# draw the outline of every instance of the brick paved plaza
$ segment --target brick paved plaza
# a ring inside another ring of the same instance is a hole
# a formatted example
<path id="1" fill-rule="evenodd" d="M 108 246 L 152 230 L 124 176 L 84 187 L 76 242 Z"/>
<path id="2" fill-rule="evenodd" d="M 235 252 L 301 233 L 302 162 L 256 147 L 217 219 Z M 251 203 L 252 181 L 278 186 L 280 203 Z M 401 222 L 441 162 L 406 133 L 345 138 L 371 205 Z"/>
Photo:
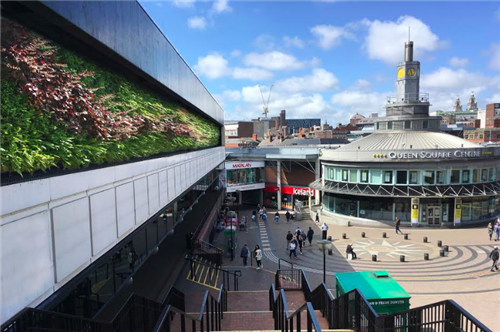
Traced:
<path id="1" fill-rule="evenodd" d="M 500 304 L 500 272 L 490 272 L 491 264 L 488 256 L 495 242 L 489 241 L 486 229 L 478 228 L 454 229 L 402 228 L 403 232 L 409 236 L 407 241 L 403 235 L 396 235 L 393 228 L 366 228 L 329 225 L 328 235 L 333 237 L 333 255 L 326 257 L 327 273 L 327 286 L 331 289 L 335 288 L 334 272 L 377 270 L 387 270 L 411 295 L 411 306 L 415 307 L 448 299 L 454 300 L 473 315 L 488 326 L 493 327 L 498 323 L 497 315 Z M 316 241 L 320 239 L 321 233 L 319 227 L 311 219 L 285 223 L 284 212 L 278 224 L 270 217 L 266 223 L 249 223 L 248 232 L 238 232 L 238 248 L 233 263 L 227 258 L 225 263 L 226 267 L 241 268 L 243 275 L 240 282 L 240 290 L 268 290 L 273 281 L 279 258 L 292 262 L 295 268 L 304 269 L 313 287 L 323 281 L 323 253 L 317 249 Z M 293 232 L 297 226 L 306 231 L 311 226 L 315 233 L 312 246 L 305 246 L 302 255 L 298 253 L 298 258 L 290 260 L 286 248 L 286 234 L 288 230 Z M 264 269 L 260 271 L 255 270 L 255 261 L 252 267 L 244 267 L 238 253 L 245 242 L 252 248 L 258 243 L 264 251 Z M 344 255 L 347 243 L 353 243 L 359 259 L 347 261 Z M 445 257 L 440 257 L 437 241 L 449 246 L 449 251 Z M 250 220 L 251 211 L 246 210 L 241 212 Z M 377 254 L 378 262 L 372 261 L 371 254 Z M 399 261 L 399 255 L 405 255 L 405 263 Z M 429 261 L 424 260 L 424 253 L 429 253 Z M 275 211 L 268 210 L 269 216 L 274 216 Z M 342 239 L 343 232 L 347 234 L 347 239 Z M 288 268 L 287 264 L 282 262 L 282 268 Z M 383 239 L 383 232 L 387 232 L 387 238 Z M 428 237 L 428 243 L 423 242 L 424 237 Z M 365 231 L 365 239 L 360 235 Z"/>

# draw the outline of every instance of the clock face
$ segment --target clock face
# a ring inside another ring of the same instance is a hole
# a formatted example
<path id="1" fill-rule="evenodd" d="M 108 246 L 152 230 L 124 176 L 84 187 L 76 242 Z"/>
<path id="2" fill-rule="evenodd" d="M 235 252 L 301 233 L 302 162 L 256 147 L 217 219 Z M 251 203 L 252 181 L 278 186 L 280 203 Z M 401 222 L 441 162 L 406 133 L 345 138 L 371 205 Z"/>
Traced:
<path id="1" fill-rule="evenodd" d="M 409 68 L 407 72 L 408 75 L 411 76 L 415 76 L 416 74 L 416 72 L 414 68 Z"/>
<path id="2" fill-rule="evenodd" d="M 397 73 L 398 78 L 403 78 L 405 74 L 405 70 L 402 68 L 400 68 Z"/>

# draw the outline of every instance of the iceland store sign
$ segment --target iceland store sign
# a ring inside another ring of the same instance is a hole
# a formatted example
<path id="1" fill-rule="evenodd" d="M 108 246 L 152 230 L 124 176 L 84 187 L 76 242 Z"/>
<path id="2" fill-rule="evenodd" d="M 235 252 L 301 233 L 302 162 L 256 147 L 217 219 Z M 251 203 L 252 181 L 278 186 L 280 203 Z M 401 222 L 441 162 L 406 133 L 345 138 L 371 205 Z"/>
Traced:
<path id="1" fill-rule="evenodd" d="M 391 152 L 388 154 L 389 158 L 394 159 L 443 159 L 466 158 L 474 158 L 482 156 L 480 151 L 456 150 L 454 151 L 435 151 L 405 152 Z"/>

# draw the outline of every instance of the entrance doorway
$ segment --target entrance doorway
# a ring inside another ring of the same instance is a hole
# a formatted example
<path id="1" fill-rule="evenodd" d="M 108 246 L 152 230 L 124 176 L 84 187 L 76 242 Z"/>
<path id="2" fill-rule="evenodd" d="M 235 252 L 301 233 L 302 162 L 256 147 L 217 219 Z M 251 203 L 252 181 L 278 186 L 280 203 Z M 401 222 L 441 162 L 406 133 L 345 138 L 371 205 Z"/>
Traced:
<path id="1" fill-rule="evenodd" d="M 425 208 L 427 219 L 429 225 L 438 225 L 441 223 L 442 219 L 442 208 L 441 204 L 427 204 Z"/>

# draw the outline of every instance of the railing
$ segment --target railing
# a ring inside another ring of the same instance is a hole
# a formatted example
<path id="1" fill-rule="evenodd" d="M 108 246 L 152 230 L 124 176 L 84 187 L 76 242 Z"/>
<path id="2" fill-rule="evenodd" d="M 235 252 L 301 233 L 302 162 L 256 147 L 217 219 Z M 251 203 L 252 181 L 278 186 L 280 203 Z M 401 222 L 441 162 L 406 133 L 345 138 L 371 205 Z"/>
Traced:
<path id="1" fill-rule="evenodd" d="M 274 285 L 272 285 L 269 291 L 270 293 L 270 300 L 271 310 L 273 311 L 274 325 L 274 330 L 281 330 L 282 332 L 289 331 L 295 331 L 299 332 L 303 330 L 301 326 L 302 322 L 301 315 L 303 311 L 306 311 L 306 329 L 308 332 L 312 332 L 314 328 L 315 332 L 321 332 L 321 328 L 318 321 L 311 302 L 307 302 L 293 313 L 289 313 L 284 289 L 281 289 L 277 298 L 276 299 Z"/>
<path id="2" fill-rule="evenodd" d="M 197 281 L 196 271 L 197 269 L 197 265 L 203 265 L 220 272 L 219 273 L 223 276 L 221 280 L 223 284 L 227 285 L 227 290 L 230 291 L 231 285 L 231 280 L 233 285 L 233 291 L 238 291 L 239 287 L 239 279 L 242 275 L 241 270 L 237 270 L 231 271 L 224 269 L 220 267 L 211 265 L 197 259 L 192 256 L 186 255 L 185 259 L 190 261 L 190 275 L 192 280 Z"/>
<path id="3" fill-rule="evenodd" d="M 302 274 L 303 274 L 302 270 L 296 269 L 292 270 L 278 270 L 275 275 L 275 285 L 278 290 L 282 289 L 289 290 L 302 290 Z"/>
<path id="4" fill-rule="evenodd" d="M 294 269 L 294 265 L 293 263 L 283 259 L 279 258 L 278 261 L 278 269 L 281 270 L 281 262 L 284 262 L 288 264 L 291 268 L 292 269 Z"/>
<path id="5" fill-rule="evenodd" d="M 191 247 L 193 251 L 193 255 L 197 255 L 205 258 L 219 266 L 223 264 L 223 254 L 224 254 L 223 250 L 207 242 L 198 239 L 194 239 L 192 242 Z"/>
<path id="6" fill-rule="evenodd" d="M 173 319 L 175 314 L 179 314 L 180 324 L 180 332 L 186 332 L 186 318 L 191 322 L 191 326 L 190 330 L 194 332 L 198 331 L 197 326 L 200 332 L 219 331 L 222 329 L 221 322 L 223 318 L 223 312 L 227 311 L 227 292 L 222 284 L 221 286 L 216 300 L 207 290 L 201 305 L 199 315 L 195 317 L 186 313 L 184 310 L 180 310 L 172 305 L 167 305 L 162 311 L 156 324 L 152 330 L 152 332 L 170 332 Z"/>
<path id="7" fill-rule="evenodd" d="M 413 93 L 407 93 L 402 95 L 394 96 L 388 96 L 387 99 L 387 103 L 389 104 L 393 104 L 399 102 L 412 102 L 416 101 L 421 102 L 428 102 L 429 100 L 429 94 L 427 93 L 417 93 L 419 94 Z"/>

